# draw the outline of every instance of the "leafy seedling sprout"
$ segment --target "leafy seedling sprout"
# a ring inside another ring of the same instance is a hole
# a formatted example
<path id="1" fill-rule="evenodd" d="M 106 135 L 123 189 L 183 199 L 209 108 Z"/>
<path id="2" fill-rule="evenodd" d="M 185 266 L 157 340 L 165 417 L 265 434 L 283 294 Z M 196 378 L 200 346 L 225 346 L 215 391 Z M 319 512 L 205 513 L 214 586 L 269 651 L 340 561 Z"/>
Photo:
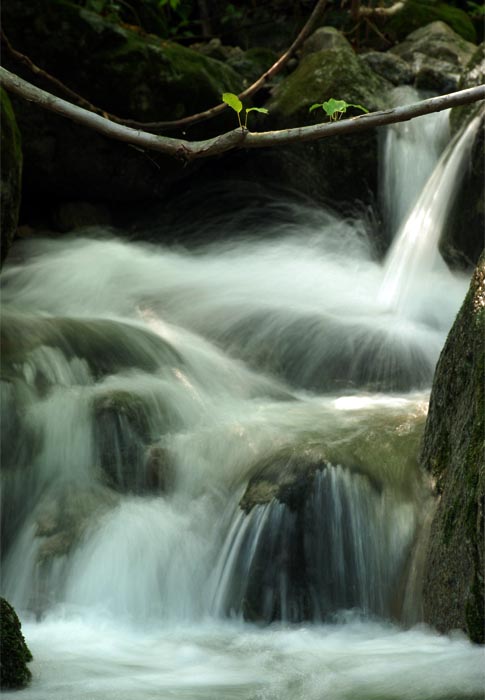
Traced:
<path id="1" fill-rule="evenodd" d="M 330 121 L 335 121 L 341 117 L 346 112 L 349 107 L 353 107 L 361 110 L 366 113 L 368 113 L 367 109 L 361 105 L 348 103 L 344 100 L 337 100 L 332 98 L 327 101 L 322 103 L 314 103 L 309 109 L 309 113 L 321 107 L 330 119 Z"/>
<path id="2" fill-rule="evenodd" d="M 223 93 L 222 98 L 223 102 L 233 109 L 237 114 L 239 125 L 241 129 L 247 129 L 248 113 L 253 111 L 258 112 L 264 114 L 268 114 L 268 110 L 264 108 L 253 107 L 244 109 L 243 105 L 238 96 L 232 93 Z M 241 120 L 241 113 L 243 109 L 245 113 L 244 125 Z"/>

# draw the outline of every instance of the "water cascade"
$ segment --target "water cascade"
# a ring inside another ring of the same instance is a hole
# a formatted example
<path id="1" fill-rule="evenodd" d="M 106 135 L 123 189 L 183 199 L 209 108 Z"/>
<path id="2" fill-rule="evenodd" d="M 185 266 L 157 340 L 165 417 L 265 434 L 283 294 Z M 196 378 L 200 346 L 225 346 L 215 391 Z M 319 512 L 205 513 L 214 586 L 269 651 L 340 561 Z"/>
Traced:
<path id="1" fill-rule="evenodd" d="M 401 628 L 404 606 L 420 611 L 409 582 L 413 550 L 431 499 L 417 461 L 434 365 L 467 286 L 467 278 L 436 268 L 433 289 L 425 296 L 414 273 L 408 278 L 414 301 L 404 317 L 379 298 L 388 273 L 373 255 L 372 233 L 361 220 L 350 221 L 303 205 L 279 204 L 292 212 L 284 229 L 269 221 L 243 236 L 187 250 L 116 240 L 105 231 L 89 230 L 84 237 L 22 242 L 3 273 L 2 366 L 1 399 L 4 416 L 2 448 L 2 590 L 24 617 L 24 631 L 34 654 L 34 684 L 22 694 L 26 700 L 187 698 L 192 700 L 370 698 L 422 700 L 481 697 L 480 652 L 462 638 L 449 639 L 422 628 Z M 448 199 L 460 141 L 435 170 L 426 189 L 429 201 Z M 427 218 L 436 216 L 435 207 L 426 204 Z"/>
<path id="2" fill-rule="evenodd" d="M 402 226 L 387 256 L 384 279 L 378 296 L 382 302 L 400 313 L 406 313 L 409 305 L 414 303 L 416 288 L 423 294 L 425 287 L 434 285 L 433 271 L 437 264 L 440 268 L 443 275 L 444 264 L 439 254 L 438 245 L 443 228 L 451 210 L 457 185 L 461 180 L 461 175 L 466 166 L 475 135 L 481 120 L 477 117 L 468 124 L 467 128 L 450 143 L 427 182 L 412 211 Z"/>
<path id="3" fill-rule="evenodd" d="M 433 171 L 439 158 L 449 139 L 449 111 L 444 110 L 421 118 L 392 125 L 383 132 L 381 166 L 381 195 L 386 222 L 393 237 L 411 212 L 417 200 Z M 410 104 L 423 98 L 416 89 L 409 86 L 402 86 L 394 89 L 391 98 L 394 105 Z"/>

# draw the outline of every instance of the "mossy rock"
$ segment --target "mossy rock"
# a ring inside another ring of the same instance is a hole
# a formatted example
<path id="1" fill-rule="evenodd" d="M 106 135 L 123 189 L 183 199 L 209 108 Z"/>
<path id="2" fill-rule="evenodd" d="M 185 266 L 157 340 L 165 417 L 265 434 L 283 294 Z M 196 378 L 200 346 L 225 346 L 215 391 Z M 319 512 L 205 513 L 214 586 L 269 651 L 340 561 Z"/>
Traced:
<path id="1" fill-rule="evenodd" d="M 336 465 L 340 465 L 354 474 L 365 477 L 377 493 L 386 488 L 405 499 L 413 499 L 422 489 L 421 473 L 418 462 L 418 455 L 423 433 L 425 418 L 424 410 L 417 405 L 411 412 L 407 409 L 373 408 L 371 417 L 362 422 L 356 417 L 350 420 L 344 415 L 326 427 L 328 433 L 315 431 L 291 440 L 288 444 L 261 455 L 249 470 L 250 479 L 239 505 L 246 512 L 250 512 L 254 506 L 267 504 L 275 499 L 295 512 L 302 506 L 313 486 L 316 473 Z"/>
<path id="2" fill-rule="evenodd" d="M 378 137 L 374 129 L 361 134 L 334 137 L 313 142 L 273 150 L 259 158 L 264 172 L 271 172 L 273 182 L 292 187 L 319 200 L 341 208 L 360 202 L 370 203 L 377 193 L 378 161 Z M 370 111 L 384 108 L 389 84 L 372 71 L 349 47 L 344 45 L 311 53 L 304 57 L 294 72 L 281 82 L 273 97 L 266 106 L 271 112 L 265 127 L 272 129 L 296 127 L 314 124 L 327 119 L 322 109 L 308 112 L 312 104 L 334 98 L 361 105 Z M 363 113 L 352 108 L 344 116 L 355 116 Z M 270 165 L 264 163 L 265 158 Z"/>
<path id="3" fill-rule="evenodd" d="M 14 314 L 4 311 L 1 329 L 2 351 L 2 372 L 16 377 L 23 362 L 27 361 L 29 354 L 44 346 L 60 350 L 69 359 L 75 357 L 85 360 L 94 377 L 98 379 L 125 369 L 140 369 L 151 372 L 162 366 L 171 365 L 179 366 L 182 362 L 180 355 L 171 345 L 158 336 L 142 328 L 106 319 L 79 319 L 63 317 L 53 318 L 44 318 L 18 313 Z M 40 384 L 50 379 L 38 377 Z"/>
<path id="4" fill-rule="evenodd" d="M 33 658 L 23 636 L 19 619 L 14 609 L 4 598 L 0 598 L 0 646 L 1 650 L 0 659 L 0 689 L 20 689 L 28 685 L 31 679 L 31 672 L 27 665 Z"/>
<path id="5" fill-rule="evenodd" d="M 471 282 L 468 294 L 450 332 L 436 369 L 424 439 L 422 457 L 423 466 L 433 475 L 440 498 L 433 522 L 425 568 L 423 597 L 425 621 L 444 632 L 457 628 L 467 633 L 474 642 L 485 642 L 484 621 L 484 582 L 485 424 L 485 406 L 483 390 L 485 371 L 485 256 L 482 255 Z"/>
<path id="6" fill-rule="evenodd" d="M 472 21 L 465 11 L 449 4 L 432 0 L 406 0 L 401 11 L 387 21 L 385 26 L 386 34 L 390 35 L 394 41 L 401 41 L 409 34 L 417 29 L 435 21 L 440 21 L 445 23 L 468 42 L 476 42 L 476 32 Z"/>
<path id="7" fill-rule="evenodd" d="M 0 231 L 1 235 L 0 250 L 0 265 L 3 264 L 15 234 L 17 227 L 21 196 L 22 168 L 22 156 L 21 139 L 12 105 L 6 92 L 0 88 L 1 124 L 1 152 L 0 156 L 1 164 L 0 189 Z"/>

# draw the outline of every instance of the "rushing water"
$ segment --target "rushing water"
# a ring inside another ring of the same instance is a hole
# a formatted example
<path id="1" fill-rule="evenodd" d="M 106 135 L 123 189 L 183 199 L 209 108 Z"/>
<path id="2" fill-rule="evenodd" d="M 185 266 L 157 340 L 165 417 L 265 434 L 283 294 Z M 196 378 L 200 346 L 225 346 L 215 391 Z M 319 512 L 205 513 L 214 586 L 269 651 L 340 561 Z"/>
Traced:
<path id="1" fill-rule="evenodd" d="M 24 617 L 24 631 L 34 655 L 32 685 L 22 696 L 33 700 L 130 699 L 316 699 L 422 700 L 481 697 L 480 651 L 460 636 L 442 637 L 423 627 L 405 628 L 420 616 L 419 563 L 414 555 L 418 534 L 429 517 L 430 497 L 417 460 L 434 366 L 467 286 L 467 279 L 440 267 L 431 271 L 433 287 L 414 278 L 406 293 L 413 302 L 397 310 L 384 294 L 388 263 L 376 261 L 367 225 L 300 205 L 277 205 L 288 213 L 286 226 L 265 221 L 250 234 L 189 250 L 121 241 L 100 230 L 80 238 L 24 242 L 3 273 L 2 439 L 2 590 Z M 436 176 L 433 187 L 439 191 L 446 179 Z"/>

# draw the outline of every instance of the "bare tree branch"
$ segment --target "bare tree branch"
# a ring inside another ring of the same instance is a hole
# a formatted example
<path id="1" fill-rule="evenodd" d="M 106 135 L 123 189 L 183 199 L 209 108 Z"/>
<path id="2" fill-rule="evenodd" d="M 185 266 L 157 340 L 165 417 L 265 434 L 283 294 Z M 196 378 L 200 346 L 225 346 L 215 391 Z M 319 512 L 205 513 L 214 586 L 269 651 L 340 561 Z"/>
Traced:
<path id="1" fill-rule="evenodd" d="M 256 148 L 286 145 L 291 143 L 318 140 L 327 137 L 360 132 L 371 128 L 408 120 L 427 114 L 485 99 L 485 84 L 480 86 L 445 95 L 432 98 L 413 104 L 382 111 L 366 114 L 336 122 L 313 125 L 276 131 L 254 133 L 244 129 L 237 129 L 203 141 L 190 141 L 152 134 L 114 123 L 107 119 L 63 100 L 32 85 L 0 66 L 0 84 L 11 92 L 50 111 L 54 112 L 86 127 L 90 128 L 107 137 L 188 161 L 195 159 L 217 155 L 240 148 Z"/>
<path id="2" fill-rule="evenodd" d="M 109 113 L 94 105 L 46 71 L 35 64 L 29 57 L 13 48 L 3 30 L 0 33 L 1 41 L 13 58 L 24 65 L 36 75 L 51 83 L 77 105 L 103 116 L 115 123 L 142 130 L 155 132 L 172 129 L 181 128 L 215 117 L 227 108 L 226 104 L 222 103 L 202 112 L 176 120 L 151 122 L 141 122 L 136 120 L 124 119 Z M 312 13 L 296 38 L 287 51 L 280 56 L 277 61 L 250 86 L 239 95 L 241 100 L 251 96 L 261 88 L 265 82 L 282 70 L 285 65 L 313 30 L 324 13 L 327 0 L 318 0 Z"/>

